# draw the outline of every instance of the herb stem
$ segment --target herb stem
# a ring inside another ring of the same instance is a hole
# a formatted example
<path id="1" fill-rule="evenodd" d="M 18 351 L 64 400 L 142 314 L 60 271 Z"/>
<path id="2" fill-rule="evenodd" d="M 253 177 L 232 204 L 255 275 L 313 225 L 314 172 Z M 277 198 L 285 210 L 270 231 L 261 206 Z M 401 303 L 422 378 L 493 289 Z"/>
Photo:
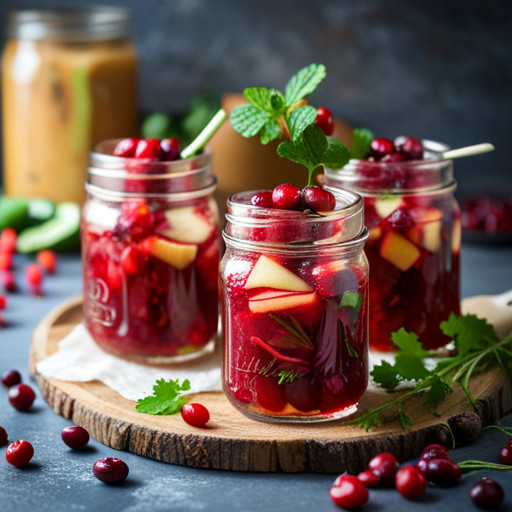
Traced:
<path id="1" fill-rule="evenodd" d="M 193 156 L 203 149 L 204 147 L 219 128 L 223 124 L 227 117 L 226 111 L 221 108 L 213 117 L 205 127 L 191 143 L 181 151 L 181 158 L 185 159 Z"/>

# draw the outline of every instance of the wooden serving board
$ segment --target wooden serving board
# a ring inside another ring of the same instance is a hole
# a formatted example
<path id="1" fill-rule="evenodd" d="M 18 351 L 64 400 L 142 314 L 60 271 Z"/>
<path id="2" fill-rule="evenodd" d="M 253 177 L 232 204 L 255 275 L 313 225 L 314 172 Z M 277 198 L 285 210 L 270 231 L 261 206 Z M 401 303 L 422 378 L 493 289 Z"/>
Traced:
<path id="1" fill-rule="evenodd" d="M 458 442 L 469 442 L 479 436 L 483 424 L 493 423 L 512 408 L 512 388 L 510 379 L 497 370 L 490 371 L 475 378 L 471 389 L 478 402 L 477 413 L 473 411 L 461 389 L 457 386 L 439 411 L 442 415 L 434 417 L 422 409 L 420 401 L 409 401 L 405 409 L 414 419 L 414 426 L 404 432 L 395 418 L 378 429 L 367 432 L 342 420 L 312 425 L 270 424 L 250 420 L 233 408 L 221 391 L 191 395 L 191 400 L 203 403 L 210 411 L 209 428 L 199 429 L 187 425 L 179 414 L 170 416 L 154 416 L 135 412 L 135 402 L 126 399 L 99 381 L 83 383 L 63 381 L 38 375 L 35 364 L 58 350 L 58 343 L 82 318 L 81 300 L 76 299 L 64 303 L 49 314 L 35 330 L 30 353 L 30 371 L 36 379 L 44 398 L 55 412 L 86 428 L 94 439 L 115 449 L 124 450 L 164 462 L 192 467 L 239 471 L 292 472 L 309 471 L 323 473 L 357 472 L 363 469 L 371 457 L 382 451 L 392 452 L 402 461 L 418 455 L 426 444 L 435 442 L 451 446 L 451 430 Z M 360 402 L 360 410 L 364 411 L 389 399 L 389 394 L 370 388 Z"/>

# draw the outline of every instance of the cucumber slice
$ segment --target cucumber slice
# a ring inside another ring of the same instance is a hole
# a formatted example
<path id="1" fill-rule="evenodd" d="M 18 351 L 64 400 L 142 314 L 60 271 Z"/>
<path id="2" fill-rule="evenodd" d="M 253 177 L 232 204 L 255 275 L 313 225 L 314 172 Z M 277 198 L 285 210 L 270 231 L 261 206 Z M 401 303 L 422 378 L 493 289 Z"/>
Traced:
<path id="1" fill-rule="evenodd" d="M 79 248 L 80 214 L 80 208 L 78 204 L 70 202 L 65 202 L 57 204 L 54 217 L 47 221 L 39 225 L 28 228 L 22 231 L 18 237 L 16 247 L 18 252 L 23 253 L 31 253 L 40 251 L 46 249 L 51 249 L 57 251 L 71 251 Z"/>
<path id="2" fill-rule="evenodd" d="M 28 201 L 20 198 L 13 198 L 5 196 L 0 196 L 0 231 L 7 227 L 10 227 L 14 229 L 18 232 L 25 228 L 28 224 L 29 220 L 28 205 Z"/>
<path id="3" fill-rule="evenodd" d="M 34 199 L 29 201 L 28 210 L 29 220 L 32 225 L 36 224 L 40 224 L 52 218 L 55 214 L 56 206 L 52 201 L 45 199 Z"/>

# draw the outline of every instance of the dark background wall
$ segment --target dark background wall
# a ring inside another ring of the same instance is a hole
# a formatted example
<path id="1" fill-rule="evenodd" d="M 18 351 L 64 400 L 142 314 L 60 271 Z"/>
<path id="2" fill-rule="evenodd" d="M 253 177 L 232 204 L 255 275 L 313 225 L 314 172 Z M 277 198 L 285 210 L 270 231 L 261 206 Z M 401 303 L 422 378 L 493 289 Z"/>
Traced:
<path id="1" fill-rule="evenodd" d="M 510 167 L 512 104 L 512 2 L 508 0 L 438 0 L 422 1 L 400 0 L 261 0 L 257 1 L 223 0 L 109 0 L 103 3 L 128 6 L 133 10 L 135 38 L 140 54 L 140 101 L 143 112 L 180 110 L 198 93 L 214 86 L 222 92 L 241 91 L 245 86 L 264 85 L 282 88 L 293 73 L 311 62 L 321 62 L 327 65 L 328 76 L 315 94 L 314 104 L 330 106 L 336 115 L 358 126 L 370 127 L 376 135 L 393 137 L 402 133 L 440 140 L 454 147 L 485 141 L 493 142 L 498 149 L 492 154 L 458 161 L 455 168 L 462 192 L 487 188 L 512 191 L 512 173 Z M 0 25 L 5 27 L 5 15 L 8 8 L 55 6 L 50 0 L 29 1 L 2 0 L 0 8 Z M 95 2 L 76 0 L 63 5 L 82 5 Z"/>

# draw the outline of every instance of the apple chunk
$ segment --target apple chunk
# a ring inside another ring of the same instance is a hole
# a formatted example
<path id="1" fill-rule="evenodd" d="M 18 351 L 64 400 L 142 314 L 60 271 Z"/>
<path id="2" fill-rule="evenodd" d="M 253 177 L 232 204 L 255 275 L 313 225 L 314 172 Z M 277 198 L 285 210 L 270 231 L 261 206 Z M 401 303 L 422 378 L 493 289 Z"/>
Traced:
<path id="1" fill-rule="evenodd" d="M 319 301 L 318 295 L 314 292 L 273 291 L 265 291 L 257 294 L 249 299 L 249 308 L 252 313 L 266 313 L 285 310 L 289 310 L 294 308 L 303 306 L 312 307 L 316 306 Z"/>
<path id="2" fill-rule="evenodd" d="M 381 256 L 402 271 L 406 271 L 417 261 L 421 254 L 419 249 L 410 241 L 406 238 L 392 231 L 388 231 L 384 237 L 381 244 L 380 251 Z"/>
<path id="3" fill-rule="evenodd" d="M 272 288 L 282 290 L 302 292 L 312 291 L 312 288 L 303 280 L 292 272 L 265 255 L 259 257 L 247 280 L 245 287 L 247 289 L 262 287 Z"/>
<path id="4" fill-rule="evenodd" d="M 197 252 L 197 246 L 190 244 L 180 244 L 155 236 L 149 236 L 143 243 L 143 248 L 150 254 L 155 257 L 180 270 L 184 269 L 186 267 L 195 259 Z"/>
<path id="5" fill-rule="evenodd" d="M 431 252 L 437 252 L 441 246 L 442 216 L 442 212 L 436 208 L 429 208 L 416 215 L 416 224 L 408 230 L 408 234 L 409 238 L 418 245 L 420 245 Z"/>
<path id="6" fill-rule="evenodd" d="M 165 211 L 165 215 L 170 227 L 162 232 L 166 237 L 177 241 L 186 243 L 199 244 L 205 241 L 210 235 L 212 231 L 212 225 L 201 215 L 195 212 L 193 207 L 183 207 Z"/>
<path id="7" fill-rule="evenodd" d="M 384 197 L 378 198 L 375 202 L 375 209 L 379 215 L 382 219 L 387 217 L 402 205 L 402 197 L 390 196 L 388 197 Z"/>

